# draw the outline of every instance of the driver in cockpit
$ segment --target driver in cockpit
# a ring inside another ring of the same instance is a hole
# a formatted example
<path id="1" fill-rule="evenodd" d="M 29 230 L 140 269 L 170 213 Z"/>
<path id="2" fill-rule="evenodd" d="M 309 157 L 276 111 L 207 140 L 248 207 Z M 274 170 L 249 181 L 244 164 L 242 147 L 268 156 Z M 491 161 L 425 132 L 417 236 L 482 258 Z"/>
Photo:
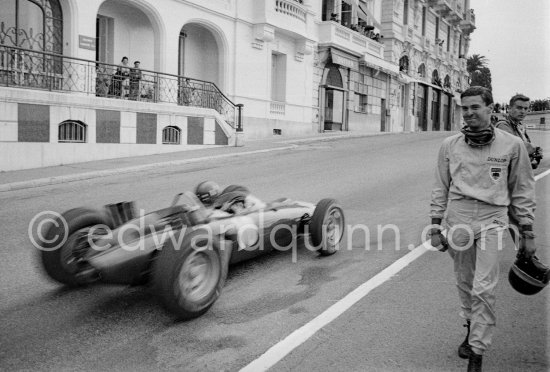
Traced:
<path id="1" fill-rule="evenodd" d="M 211 208 L 233 214 L 241 214 L 260 209 L 266 206 L 266 204 L 258 198 L 251 194 L 249 189 L 240 185 L 233 185 L 227 186 L 222 192 L 219 185 L 212 181 L 203 181 L 196 188 L 195 193 L 197 196 L 206 207 Z"/>

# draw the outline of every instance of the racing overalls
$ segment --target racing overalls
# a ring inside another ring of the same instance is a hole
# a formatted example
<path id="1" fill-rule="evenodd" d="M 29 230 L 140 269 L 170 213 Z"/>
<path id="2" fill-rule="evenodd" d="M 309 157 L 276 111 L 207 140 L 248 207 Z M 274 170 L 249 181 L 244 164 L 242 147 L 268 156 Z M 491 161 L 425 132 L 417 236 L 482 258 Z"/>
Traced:
<path id="1" fill-rule="evenodd" d="M 495 125 L 496 128 L 503 130 L 522 139 L 526 147 L 529 154 L 532 154 L 535 150 L 535 146 L 533 146 L 524 126 L 520 121 L 516 120 L 508 115 L 506 115 L 504 120 L 498 121 Z"/>
<path id="2" fill-rule="evenodd" d="M 454 262 L 454 270 L 462 310 L 461 315 L 471 321 L 469 343 L 474 353 L 481 354 L 490 346 L 496 320 L 495 311 L 495 288 L 497 284 L 499 272 L 498 261 L 498 251 L 502 249 L 503 235 L 508 222 L 508 206 L 512 209 L 520 224 L 525 225 L 533 225 L 535 207 L 534 178 L 526 148 L 519 138 L 499 130 L 495 130 L 495 138 L 490 144 L 480 147 L 469 146 L 465 141 L 464 134 L 460 133 L 445 139 L 440 149 L 435 175 L 435 183 L 432 193 L 430 217 L 443 219 L 446 213 L 447 236 L 450 247 L 449 252 Z"/>

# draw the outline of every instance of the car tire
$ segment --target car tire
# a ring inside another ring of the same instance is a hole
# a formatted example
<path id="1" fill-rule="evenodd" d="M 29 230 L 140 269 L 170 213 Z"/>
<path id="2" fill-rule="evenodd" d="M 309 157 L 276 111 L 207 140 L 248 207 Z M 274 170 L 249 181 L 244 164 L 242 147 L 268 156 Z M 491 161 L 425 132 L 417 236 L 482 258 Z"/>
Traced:
<path id="1" fill-rule="evenodd" d="M 227 275 L 227 260 L 223 259 L 223 254 L 220 250 L 220 244 L 200 230 L 195 230 L 184 237 L 181 246 L 177 246 L 174 241 L 179 241 L 179 236 L 175 235 L 176 239 L 167 241 L 155 258 L 153 269 L 152 287 L 154 292 L 159 298 L 164 307 L 180 320 L 189 320 L 203 315 L 214 303 L 218 298 L 225 283 Z"/>
<path id="2" fill-rule="evenodd" d="M 326 256 L 336 253 L 339 248 L 339 244 L 342 239 L 344 232 L 345 222 L 343 210 L 334 199 L 322 199 L 316 206 L 310 222 L 310 238 L 314 248 L 315 246 L 321 255 Z"/>
<path id="3" fill-rule="evenodd" d="M 41 259 L 43 267 L 47 275 L 58 282 L 71 287 L 79 286 L 87 284 L 92 280 L 86 276 L 80 275 L 86 270 L 91 270 L 90 266 L 86 264 L 84 257 L 89 254 L 92 249 L 89 243 L 89 231 L 93 227 L 105 226 L 99 231 L 105 231 L 113 228 L 112 220 L 108 214 L 103 211 L 85 208 L 76 208 L 65 212 L 61 216 L 56 218 L 53 223 L 49 225 L 44 235 L 44 240 L 41 244 Z"/>

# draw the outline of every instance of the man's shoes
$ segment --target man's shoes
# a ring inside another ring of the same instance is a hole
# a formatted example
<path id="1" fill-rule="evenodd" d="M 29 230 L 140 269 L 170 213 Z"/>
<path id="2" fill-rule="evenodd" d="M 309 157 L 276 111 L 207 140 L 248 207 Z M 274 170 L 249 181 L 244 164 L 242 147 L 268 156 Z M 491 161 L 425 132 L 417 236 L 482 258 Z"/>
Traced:
<path id="1" fill-rule="evenodd" d="M 469 360 L 467 372 L 482 372 L 482 360 L 483 356 L 481 355 L 476 354 L 475 352 L 471 351 L 469 358 Z"/>
<path id="2" fill-rule="evenodd" d="M 472 352 L 471 348 L 468 341 L 469 337 L 470 329 L 470 322 L 468 319 L 467 324 L 463 324 L 465 325 L 463 326 L 467 328 L 467 334 L 464 340 L 460 345 L 458 349 L 458 356 L 463 359 L 468 359 L 470 356 Z"/>

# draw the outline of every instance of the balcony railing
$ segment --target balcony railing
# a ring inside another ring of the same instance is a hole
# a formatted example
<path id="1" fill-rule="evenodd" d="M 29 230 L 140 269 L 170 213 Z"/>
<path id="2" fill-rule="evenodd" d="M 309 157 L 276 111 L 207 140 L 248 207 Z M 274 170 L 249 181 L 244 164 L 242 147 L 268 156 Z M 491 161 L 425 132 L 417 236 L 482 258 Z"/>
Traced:
<path id="1" fill-rule="evenodd" d="M 120 66 L 44 52 L 3 45 L 0 44 L 0 86 L 37 89 L 42 90 L 78 93 L 116 99 L 151 102 L 174 103 L 180 105 L 214 109 L 221 115 L 228 124 L 235 128 L 236 110 L 236 105 L 220 91 L 214 83 L 175 75 L 146 70 L 129 68 L 120 69 Z"/>
<path id="2" fill-rule="evenodd" d="M 463 32 L 467 33 L 471 33 L 476 28 L 475 25 L 475 14 L 474 14 L 472 9 L 469 10 L 464 13 L 464 20 L 460 22 L 460 26 Z"/>
<path id="3" fill-rule="evenodd" d="M 304 22 L 306 21 L 306 11 L 302 7 L 297 4 L 303 3 L 295 0 L 275 0 L 275 11 L 295 18 L 300 20 Z"/>
<path id="4" fill-rule="evenodd" d="M 330 44 L 362 54 L 368 53 L 382 59 L 384 58 L 384 44 L 360 33 L 361 32 L 356 31 L 332 21 L 325 21 L 320 24 L 319 31 L 319 44 Z"/>

